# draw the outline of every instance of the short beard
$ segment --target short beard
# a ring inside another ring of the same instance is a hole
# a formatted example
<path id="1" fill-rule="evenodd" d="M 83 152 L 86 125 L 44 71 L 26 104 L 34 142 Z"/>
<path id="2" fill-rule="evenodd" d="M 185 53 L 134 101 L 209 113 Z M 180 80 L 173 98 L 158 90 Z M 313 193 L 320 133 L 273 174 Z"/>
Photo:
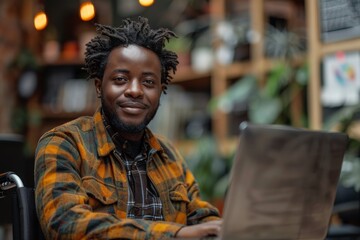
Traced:
<path id="1" fill-rule="evenodd" d="M 159 107 L 159 103 L 155 110 L 151 115 L 147 116 L 146 117 L 143 122 L 138 125 L 127 124 L 122 121 L 121 120 L 117 115 L 115 111 L 114 111 L 107 105 L 106 104 L 102 96 L 101 98 L 101 103 L 104 114 L 107 120 L 112 127 L 119 132 L 132 133 L 140 133 L 145 130 L 147 126 L 155 116 L 157 111 Z"/>

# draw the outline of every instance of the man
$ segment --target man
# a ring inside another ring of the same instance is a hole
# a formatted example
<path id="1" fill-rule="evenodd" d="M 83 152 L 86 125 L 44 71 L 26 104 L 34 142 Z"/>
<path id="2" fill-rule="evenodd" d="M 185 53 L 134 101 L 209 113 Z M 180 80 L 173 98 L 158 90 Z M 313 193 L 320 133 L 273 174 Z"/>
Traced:
<path id="1" fill-rule="evenodd" d="M 89 78 L 95 80 L 96 92 L 102 104 L 92 117 L 82 117 L 53 129 L 43 135 L 39 141 L 36 152 L 35 169 L 36 207 L 42 229 L 47 239 L 157 239 L 199 237 L 219 234 L 221 222 L 217 209 L 200 199 L 198 185 L 177 150 L 165 140 L 154 135 L 147 127 L 158 109 L 160 98 L 171 78 L 170 71 L 175 73 L 178 62 L 176 54 L 163 48 L 167 40 L 176 35 L 167 29 L 151 29 L 146 19 L 141 17 L 136 21 L 125 19 L 122 26 L 116 28 L 97 24 L 98 35 L 88 43 L 85 55 L 85 68 L 89 74 Z"/>

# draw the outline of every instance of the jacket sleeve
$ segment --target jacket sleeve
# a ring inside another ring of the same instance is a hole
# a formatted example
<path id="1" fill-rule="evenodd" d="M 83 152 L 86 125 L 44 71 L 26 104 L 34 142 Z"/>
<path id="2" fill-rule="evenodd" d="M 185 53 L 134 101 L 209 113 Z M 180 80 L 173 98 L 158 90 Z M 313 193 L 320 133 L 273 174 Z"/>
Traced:
<path id="1" fill-rule="evenodd" d="M 115 214 L 96 212 L 93 211 L 89 203 L 89 198 L 85 190 L 82 185 L 79 167 L 79 152 L 85 149 L 79 149 L 66 134 L 59 132 L 49 132 L 40 139 L 36 150 L 35 169 L 35 195 L 36 209 L 41 226 L 46 239 L 140 239 L 166 239 L 174 237 L 177 232 L 184 225 L 168 222 L 127 219 L 120 219 Z"/>
<path id="2" fill-rule="evenodd" d="M 185 170 L 185 174 L 186 184 L 188 187 L 188 194 L 190 202 L 189 201 L 187 212 L 187 224 L 192 225 L 204 222 L 220 219 L 220 215 L 218 209 L 208 202 L 202 200 L 199 195 L 200 192 L 198 184 L 195 180 L 193 175 L 190 170 L 186 166 Z"/>
<path id="3" fill-rule="evenodd" d="M 189 202 L 187 205 L 187 225 L 192 225 L 214 220 L 217 220 L 221 218 L 218 209 L 208 202 L 201 199 L 199 186 L 194 176 L 191 171 L 188 167 L 185 160 L 180 153 L 167 139 L 162 137 L 158 137 L 163 148 L 168 156 L 178 163 L 183 172 L 183 177 L 186 188 L 187 186 L 187 191 Z"/>

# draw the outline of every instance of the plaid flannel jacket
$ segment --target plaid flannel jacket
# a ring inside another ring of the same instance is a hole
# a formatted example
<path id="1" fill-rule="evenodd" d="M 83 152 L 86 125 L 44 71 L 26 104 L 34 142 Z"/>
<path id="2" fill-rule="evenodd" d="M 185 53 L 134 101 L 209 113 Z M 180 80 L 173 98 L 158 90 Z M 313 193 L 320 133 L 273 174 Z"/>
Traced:
<path id="1" fill-rule="evenodd" d="M 114 155 L 115 147 L 103 124 L 100 108 L 92 117 L 82 117 L 51 130 L 43 135 L 40 139 L 36 150 L 35 169 L 35 192 L 36 210 L 46 239 L 166 239 L 174 237 L 178 230 L 185 225 L 191 225 L 212 220 L 219 219 L 219 211 L 208 203 L 200 199 L 198 186 L 195 180 L 178 151 L 165 140 L 155 136 L 147 129 L 150 144 L 156 151 L 147 163 L 148 178 L 152 181 L 158 192 L 163 205 L 163 214 L 165 221 L 151 221 L 139 219 L 126 219 L 126 209 L 128 190 L 125 166 Z"/>

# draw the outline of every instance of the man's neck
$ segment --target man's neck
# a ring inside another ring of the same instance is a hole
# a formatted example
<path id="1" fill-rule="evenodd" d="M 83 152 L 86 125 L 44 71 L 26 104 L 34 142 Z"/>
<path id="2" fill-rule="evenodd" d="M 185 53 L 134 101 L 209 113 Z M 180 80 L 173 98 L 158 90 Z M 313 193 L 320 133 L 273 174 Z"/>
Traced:
<path id="1" fill-rule="evenodd" d="M 121 139 L 127 140 L 133 142 L 137 142 L 142 141 L 143 137 L 144 137 L 145 131 L 143 131 L 139 133 L 130 133 L 118 132 L 119 135 Z"/>
<path id="2" fill-rule="evenodd" d="M 119 133 L 120 134 L 119 138 L 121 146 L 122 151 L 133 158 L 134 158 L 139 154 L 140 154 L 143 148 L 144 140 L 143 139 L 144 134 L 142 134 L 141 138 L 135 137 L 137 138 L 124 138 L 124 135 Z"/>

